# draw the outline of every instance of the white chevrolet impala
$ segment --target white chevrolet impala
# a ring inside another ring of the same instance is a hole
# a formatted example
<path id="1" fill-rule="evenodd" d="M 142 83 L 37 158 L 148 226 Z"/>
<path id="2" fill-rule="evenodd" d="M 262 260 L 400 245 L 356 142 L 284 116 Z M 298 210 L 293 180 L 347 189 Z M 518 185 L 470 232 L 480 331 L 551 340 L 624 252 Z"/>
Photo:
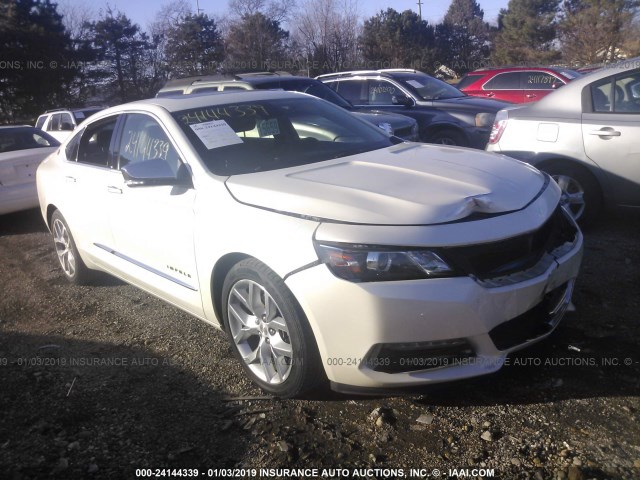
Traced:
<path id="1" fill-rule="evenodd" d="M 277 91 L 249 91 L 144 100 L 95 113 L 37 171 L 39 201 L 64 273 L 71 282 L 85 282 L 93 270 L 107 271 L 226 331 L 235 352 L 249 377 L 264 390 L 280 396 L 296 396 L 328 380 L 335 390 L 364 393 L 471 377 L 499 370 L 506 355 L 550 335 L 569 306 L 582 255 L 582 234 L 560 204 L 561 190 L 546 174 L 512 159 L 476 150 L 402 142 L 331 104 L 303 94 Z"/>

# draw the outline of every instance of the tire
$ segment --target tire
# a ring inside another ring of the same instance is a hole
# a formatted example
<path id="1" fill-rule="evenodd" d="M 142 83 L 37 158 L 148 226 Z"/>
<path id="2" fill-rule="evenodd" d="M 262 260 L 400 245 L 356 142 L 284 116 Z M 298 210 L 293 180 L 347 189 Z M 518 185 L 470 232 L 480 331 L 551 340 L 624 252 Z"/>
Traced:
<path id="1" fill-rule="evenodd" d="M 318 386 L 325 379 L 313 333 L 301 308 L 281 278 L 265 265 L 255 259 L 244 259 L 231 268 L 225 279 L 222 296 L 223 304 L 223 323 L 235 354 L 250 379 L 266 392 L 285 398 L 296 397 Z"/>
<path id="2" fill-rule="evenodd" d="M 601 190 L 597 181 L 588 171 L 580 167 L 569 164 L 552 164 L 547 166 L 542 166 L 541 169 L 549 174 L 558 184 L 562 191 L 561 203 L 565 206 L 575 220 L 582 226 L 587 226 L 594 223 L 602 210 L 602 201 Z"/>
<path id="3" fill-rule="evenodd" d="M 88 284 L 92 276 L 90 271 L 86 266 L 80 256 L 68 225 L 60 212 L 57 210 L 52 214 L 51 221 L 51 229 L 57 256 L 64 274 L 68 281 L 74 284 L 81 285 Z"/>
<path id="4" fill-rule="evenodd" d="M 468 142 L 464 136 L 464 135 L 457 131 L 450 129 L 443 129 L 445 130 L 440 130 L 428 136 L 427 141 L 428 143 L 439 144 L 450 146 L 468 147 Z"/>

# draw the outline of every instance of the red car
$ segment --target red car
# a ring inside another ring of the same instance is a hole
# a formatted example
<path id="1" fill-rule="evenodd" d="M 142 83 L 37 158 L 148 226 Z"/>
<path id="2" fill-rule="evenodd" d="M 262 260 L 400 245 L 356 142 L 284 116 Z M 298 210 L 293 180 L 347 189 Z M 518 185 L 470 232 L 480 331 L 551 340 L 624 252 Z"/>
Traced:
<path id="1" fill-rule="evenodd" d="M 504 68 L 491 68 L 481 69 L 465 74 L 456 86 L 460 90 L 469 95 L 496 99 L 516 103 L 527 103 L 539 100 L 554 90 L 582 75 L 574 70 L 552 67 L 506 67 Z"/>

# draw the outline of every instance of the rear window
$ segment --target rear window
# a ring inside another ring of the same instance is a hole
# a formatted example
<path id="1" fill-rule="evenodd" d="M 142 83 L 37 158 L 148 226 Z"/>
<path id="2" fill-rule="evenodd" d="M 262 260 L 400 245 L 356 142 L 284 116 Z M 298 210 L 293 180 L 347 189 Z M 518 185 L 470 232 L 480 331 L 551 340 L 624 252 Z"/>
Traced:
<path id="1" fill-rule="evenodd" d="M 486 90 L 514 90 L 522 88 L 521 83 L 521 72 L 507 72 L 498 74 L 484 84 L 483 89 Z"/>
<path id="2" fill-rule="evenodd" d="M 47 117 L 48 116 L 45 115 L 38 117 L 35 127 L 39 129 L 42 129 L 46 121 Z"/>
<path id="3" fill-rule="evenodd" d="M 59 142 L 45 133 L 32 128 L 28 129 L 4 129 L 0 131 L 0 153 L 30 149 L 59 146 Z"/>
<path id="4" fill-rule="evenodd" d="M 455 85 L 458 89 L 462 90 L 473 83 L 479 80 L 484 75 L 480 74 L 468 74 L 464 76 L 463 76 L 461 80 Z"/>

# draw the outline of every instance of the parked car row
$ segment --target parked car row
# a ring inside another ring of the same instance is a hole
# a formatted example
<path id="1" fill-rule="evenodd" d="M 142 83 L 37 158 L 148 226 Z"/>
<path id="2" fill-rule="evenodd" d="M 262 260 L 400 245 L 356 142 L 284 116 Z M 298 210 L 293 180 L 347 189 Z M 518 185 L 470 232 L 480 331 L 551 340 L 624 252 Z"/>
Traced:
<path id="1" fill-rule="evenodd" d="M 381 128 L 389 134 L 410 141 L 419 141 L 417 121 L 405 116 L 376 110 L 368 111 L 357 109 L 343 97 L 335 93 L 321 82 L 314 79 L 273 72 L 259 72 L 226 76 L 209 76 L 189 77 L 170 81 L 158 92 L 157 97 L 162 97 L 185 94 L 192 94 L 212 92 L 226 92 L 240 90 L 263 90 L 278 89 L 306 93 L 330 102 Z"/>
<path id="2" fill-rule="evenodd" d="M 337 391 L 365 393 L 467 378 L 498 371 L 508 354 L 550 336 L 569 307 L 581 260 L 584 239 L 576 222 L 597 214 L 598 201 L 638 206 L 638 142 L 632 141 L 640 113 L 640 65 L 620 65 L 579 77 L 534 104 L 521 106 L 465 95 L 456 88 L 413 70 L 347 71 L 311 79 L 275 74 L 240 75 L 230 78 L 190 78 L 170 83 L 154 98 L 98 111 L 80 125 L 37 169 L 37 192 L 42 215 L 50 230 L 62 271 L 70 282 L 85 283 L 97 269 L 123 279 L 224 330 L 236 356 L 249 377 L 264 390 L 281 397 L 297 396 L 327 382 Z M 406 125 L 411 134 L 440 145 L 409 142 L 397 135 Z M 488 140 L 489 149 L 509 156 L 480 151 Z"/>

